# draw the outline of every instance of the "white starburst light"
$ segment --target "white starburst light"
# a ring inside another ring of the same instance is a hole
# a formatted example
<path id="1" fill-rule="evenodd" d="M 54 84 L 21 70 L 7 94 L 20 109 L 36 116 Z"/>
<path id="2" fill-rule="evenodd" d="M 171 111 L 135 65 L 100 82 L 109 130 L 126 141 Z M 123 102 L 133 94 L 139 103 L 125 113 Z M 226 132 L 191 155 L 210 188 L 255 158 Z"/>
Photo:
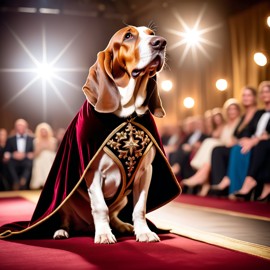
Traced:
<path id="1" fill-rule="evenodd" d="M 49 64 L 45 63 L 41 63 L 43 64 L 39 64 L 37 68 L 37 73 L 41 78 L 47 80 L 45 79 L 50 79 L 52 76 L 54 71 L 52 67 Z"/>
<path id="2" fill-rule="evenodd" d="M 205 5 L 200 12 L 197 19 L 192 27 L 188 26 L 181 16 L 175 11 L 173 11 L 174 14 L 184 31 L 181 31 L 173 29 L 167 29 L 167 33 L 168 32 L 179 37 L 179 41 L 178 41 L 169 47 L 168 46 L 168 50 L 173 50 L 178 48 L 182 46 L 186 46 L 185 47 L 181 56 L 179 64 L 182 65 L 184 62 L 190 50 L 195 60 L 197 59 L 197 51 L 200 51 L 206 58 L 211 59 L 210 55 L 207 51 L 204 46 L 209 46 L 213 47 L 220 48 L 220 45 L 205 38 L 203 35 L 219 28 L 223 25 L 219 24 L 213 26 L 202 29 L 199 29 L 202 18 L 206 8 Z"/>
<path id="3" fill-rule="evenodd" d="M 67 111 L 72 115 L 74 115 L 74 113 L 67 102 L 64 95 L 57 87 L 54 81 L 59 81 L 69 86 L 74 90 L 79 91 L 81 87 L 76 85 L 62 77 L 63 72 L 86 72 L 88 69 L 80 68 L 61 68 L 57 67 L 57 63 L 65 53 L 70 47 L 79 34 L 75 35 L 69 42 L 65 43 L 65 46 L 61 50 L 54 58 L 50 63 L 47 58 L 47 50 L 45 29 L 43 25 L 42 30 L 42 59 L 40 60 L 36 57 L 17 34 L 8 25 L 7 27 L 14 38 L 32 62 L 33 67 L 29 68 L 4 68 L 0 69 L 0 72 L 13 73 L 28 73 L 33 74 L 33 78 L 28 81 L 20 90 L 14 95 L 4 104 L 3 108 L 10 106 L 15 100 L 21 96 L 32 87 L 35 83 L 39 82 L 41 83 L 40 92 L 41 97 L 43 106 L 43 117 L 46 121 L 47 111 L 47 102 L 49 95 L 49 89 L 54 92 L 59 99 L 63 104 Z"/>

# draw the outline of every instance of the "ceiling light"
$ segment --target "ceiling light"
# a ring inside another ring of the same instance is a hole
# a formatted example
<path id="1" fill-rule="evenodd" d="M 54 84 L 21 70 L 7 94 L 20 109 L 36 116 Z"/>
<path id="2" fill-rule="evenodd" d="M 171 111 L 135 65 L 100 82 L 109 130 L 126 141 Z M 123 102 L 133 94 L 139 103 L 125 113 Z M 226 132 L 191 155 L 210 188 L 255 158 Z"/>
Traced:
<path id="1" fill-rule="evenodd" d="M 195 103 L 194 99 L 190 97 L 186 97 L 183 102 L 183 103 L 186 109 L 187 108 L 193 108 Z"/>
<path id="2" fill-rule="evenodd" d="M 224 79 L 220 79 L 216 81 L 216 88 L 221 91 L 223 91 L 227 89 L 228 85 L 227 81 Z"/>
<path id="3" fill-rule="evenodd" d="M 258 52 L 254 54 L 254 60 L 257 65 L 261 66 L 265 66 L 267 63 L 267 58 L 263 53 L 259 52 Z"/>

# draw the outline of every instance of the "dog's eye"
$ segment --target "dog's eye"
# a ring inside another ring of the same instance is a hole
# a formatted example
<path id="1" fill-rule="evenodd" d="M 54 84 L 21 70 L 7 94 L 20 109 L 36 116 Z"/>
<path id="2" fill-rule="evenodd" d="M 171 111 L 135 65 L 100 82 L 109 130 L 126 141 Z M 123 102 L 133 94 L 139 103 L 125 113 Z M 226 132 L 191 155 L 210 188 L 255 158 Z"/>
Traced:
<path id="1" fill-rule="evenodd" d="M 128 40 L 133 38 L 133 35 L 129 32 L 125 34 L 124 39 L 124 40 Z"/>

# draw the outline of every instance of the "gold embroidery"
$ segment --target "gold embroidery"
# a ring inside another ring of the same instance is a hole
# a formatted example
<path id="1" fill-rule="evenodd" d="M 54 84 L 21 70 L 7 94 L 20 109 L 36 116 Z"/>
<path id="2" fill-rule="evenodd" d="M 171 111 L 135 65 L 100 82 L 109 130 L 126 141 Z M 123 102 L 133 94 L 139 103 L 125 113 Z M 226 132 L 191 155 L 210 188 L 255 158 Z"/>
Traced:
<path id="1" fill-rule="evenodd" d="M 141 129 L 134 125 L 132 125 L 130 121 L 126 126 L 119 131 L 108 141 L 107 145 L 116 155 L 121 161 L 124 167 L 127 172 L 128 177 L 132 177 L 131 176 L 137 165 L 147 146 L 151 141 L 148 135 Z"/>

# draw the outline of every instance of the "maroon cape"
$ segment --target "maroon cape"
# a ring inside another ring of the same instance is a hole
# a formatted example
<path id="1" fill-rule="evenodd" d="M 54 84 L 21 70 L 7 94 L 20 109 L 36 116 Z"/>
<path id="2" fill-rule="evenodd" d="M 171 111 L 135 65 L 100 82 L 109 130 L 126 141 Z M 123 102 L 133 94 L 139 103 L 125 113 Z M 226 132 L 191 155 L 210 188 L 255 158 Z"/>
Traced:
<path id="1" fill-rule="evenodd" d="M 30 222 L 17 222 L 0 227 L 0 238 L 13 237 L 36 237 L 40 238 L 49 237 L 51 238 L 55 230 L 60 228 L 60 219 L 58 210 L 62 207 L 65 202 L 72 197 L 76 199 L 76 203 L 85 209 L 86 213 L 90 214 L 90 204 L 87 192 L 86 184 L 83 177 L 85 173 L 95 158 L 97 153 L 103 149 L 105 143 L 110 139 L 111 132 L 128 120 L 118 117 L 113 114 L 104 114 L 96 112 L 86 100 L 80 110 L 70 124 L 59 148 L 57 152 L 56 157 L 49 174 Z M 177 181 L 165 156 L 164 152 L 156 126 L 151 113 L 146 113 L 145 115 L 136 117 L 133 121 L 143 127 L 144 131 L 152 140 L 157 149 L 155 158 L 153 162 L 153 173 L 147 201 L 147 212 L 151 211 L 158 208 L 167 203 L 179 195 L 181 190 Z M 120 212 L 119 217 L 124 221 L 131 222 L 132 206 L 132 198 L 129 198 L 127 206 Z M 71 235 L 77 232 L 70 232 Z"/>

